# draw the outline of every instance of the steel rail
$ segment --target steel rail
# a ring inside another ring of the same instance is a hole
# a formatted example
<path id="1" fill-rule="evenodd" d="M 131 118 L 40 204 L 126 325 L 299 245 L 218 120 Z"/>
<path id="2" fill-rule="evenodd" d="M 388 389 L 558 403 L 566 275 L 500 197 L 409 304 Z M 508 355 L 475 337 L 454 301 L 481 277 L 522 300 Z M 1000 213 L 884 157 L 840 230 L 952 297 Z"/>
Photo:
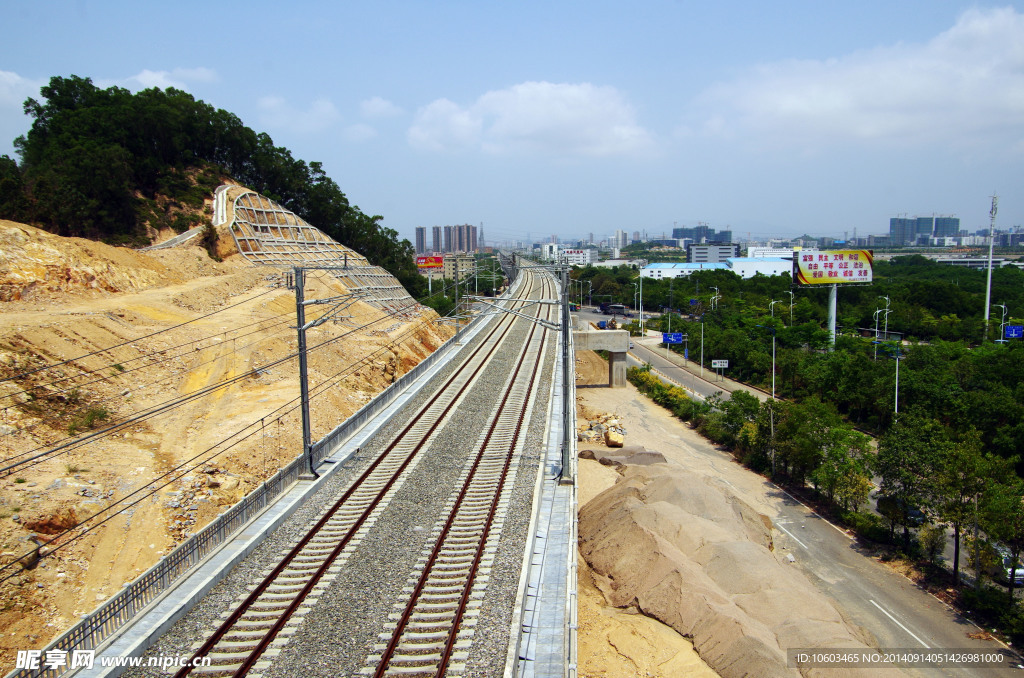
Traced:
<path id="1" fill-rule="evenodd" d="M 503 319 L 490 332 L 458 370 L 454 372 L 444 384 L 417 413 L 389 445 L 303 537 L 277 564 L 273 569 L 232 612 L 218 628 L 193 654 L 192 660 L 207 656 L 254 604 L 273 584 L 303 550 L 362 486 L 409 433 L 426 415 L 431 407 L 447 393 L 453 384 L 468 371 L 472 364 L 486 348 L 489 354 L 493 353 L 510 332 L 515 322 Z M 244 676 L 258 660 L 331 565 L 358 532 L 362 525 L 408 466 L 459 399 L 457 392 L 441 413 L 436 416 L 428 431 L 400 465 L 325 560 L 310 577 L 269 631 L 256 643 L 256 647 L 234 672 L 233 676 Z M 191 673 L 193 668 L 191 660 L 175 674 L 175 678 L 183 678 Z M 470 383 L 487 363 L 481 359 L 464 383 Z M 494 345 L 487 345 L 499 332 L 501 333 Z M 232 670 L 232 666 L 223 666 L 224 671 Z"/>
<path id="2" fill-rule="evenodd" d="M 438 537 L 416 585 L 387 646 L 380 658 L 374 674 L 375 678 L 380 678 L 388 673 L 390 664 L 427 585 L 434 566 L 446 545 L 447 538 L 458 517 L 475 479 L 491 440 L 501 421 L 501 417 L 509 403 L 509 398 L 521 374 L 528 352 L 524 349 L 515 368 L 515 376 L 509 381 L 490 426 L 450 512 L 441 533 Z M 444 646 L 434 676 L 444 675 L 452 655 L 460 626 L 475 580 L 494 518 L 502 493 L 530 400 L 529 396 L 534 387 L 540 366 L 539 360 L 533 363 L 525 396 L 517 417 L 517 424 L 505 455 L 501 473 L 495 486 L 466 581 L 444 642 Z M 531 343 L 538 327 L 534 324 L 527 343 Z M 544 340 L 548 330 L 543 327 L 540 342 Z"/>

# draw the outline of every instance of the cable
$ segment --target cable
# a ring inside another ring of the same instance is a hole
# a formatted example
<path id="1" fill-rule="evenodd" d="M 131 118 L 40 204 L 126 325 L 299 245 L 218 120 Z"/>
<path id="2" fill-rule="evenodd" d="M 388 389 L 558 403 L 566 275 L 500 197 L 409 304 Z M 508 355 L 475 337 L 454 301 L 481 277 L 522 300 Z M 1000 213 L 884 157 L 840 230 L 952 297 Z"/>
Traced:
<path id="1" fill-rule="evenodd" d="M 15 469 L 35 466 L 43 460 L 55 457 L 91 442 L 95 439 L 121 430 L 130 424 L 138 422 L 187 403 L 253 375 L 261 371 L 269 369 L 298 356 L 296 351 L 282 358 L 251 369 L 247 372 L 188 393 L 177 399 L 170 399 L 141 411 L 134 416 L 95 432 L 74 439 L 36 455 L 15 463 L 0 467 L 0 475 L 7 476 L 11 475 Z M 365 329 L 384 320 L 388 320 L 392 316 L 382 316 L 370 322 L 356 327 L 340 335 L 307 348 L 307 355 L 311 352 L 332 344 L 359 330 Z M 5 460 L 9 462 L 41 449 L 46 446 L 39 446 L 31 450 L 17 454 Z"/>
<path id="2" fill-rule="evenodd" d="M 268 418 L 273 419 L 276 414 L 278 420 L 297 409 L 300 397 L 296 397 L 274 409 L 218 442 L 172 468 L 78 524 L 54 536 L 50 543 L 76 530 L 88 522 L 120 505 L 118 510 L 105 518 L 83 530 L 67 541 L 52 548 L 44 555 L 49 556 L 88 534 L 123 512 L 152 496 L 167 486 L 258 433 L 262 432 L 263 422 Z M 405 339 L 423 327 L 430 325 L 428 320 L 405 332 L 401 338 L 379 348 L 356 363 L 348 366 L 343 371 L 351 370 L 392 346 L 401 345 Z M 207 453 L 216 449 L 247 430 L 258 426 L 261 427 L 240 438 L 215 454 L 205 457 Z M 153 487 L 156 483 L 201 457 L 205 458 L 161 485 Z M 30 555 L 35 549 L 0 567 L 0 574 Z M 327 390 L 322 385 L 342 373 L 340 371 L 312 389 L 322 389 L 317 393 L 310 393 L 310 398 L 321 395 Z M 153 488 L 136 500 L 125 505 L 126 500 L 142 492 L 148 488 Z M 14 576 L 15 573 L 0 577 L 0 583 Z M 289 404 L 292 408 L 282 412 Z"/>
<path id="3" fill-rule="evenodd" d="M 180 348 L 218 337 L 222 332 L 215 335 L 211 335 L 164 349 L 155 351 L 95 369 L 83 374 L 69 376 L 50 382 L 36 385 L 24 390 L 8 394 L 4 397 L 12 397 L 24 393 L 28 393 L 72 379 L 76 379 L 90 374 L 94 374 L 105 368 L 113 368 L 118 364 L 131 363 L 158 354 L 162 354 Z M 158 361 L 124 370 L 108 376 L 102 376 L 92 381 L 79 384 L 55 391 L 55 394 L 63 394 L 75 389 L 82 388 L 109 379 L 122 377 L 138 370 L 156 366 L 189 354 L 194 350 L 168 356 Z M 231 337 L 232 342 L 245 337 L 265 331 L 276 325 L 287 322 L 287 317 L 269 325 L 235 337 Z M 268 318 L 242 327 L 238 329 L 252 326 L 254 324 L 267 322 Z M 0 411 L 15 408 L 14 404 L 1 407 Z M 224 356 L 219 356 L 196 366 L 216 360 Z M 214 347 L 210 345 L 197 350 L 205 350 Z M 136 386 L 133 390 L 140 390 L 146 386 Z M 242 345 L 243 349 L 258 342 Z M 232 348 L 232 352 L 236 352 L 238 348 Z M 268 336 L 275 336 L 276 332 Z"/>
<path id="4" fill-rule="evenodd" d="M 99 354 L 139 341 L 176 329 L 238 306 L 252 301 L 277 290 L 277 288 L 272 288 L 259 294 L 254 297 L 200 316 L 176 325 L 103 349 L 98 350 L 56 363 L 24 372 L 8 377 L 0 378 L 0 383 L 22 378 L 39 372 L 48 370 Z"/>
<path id="5" fill-rule="evenodd" d="M 234 353 L 275 336 L 281 332 L 278 331 L 251 343 L 236 348 L 232 348 L 230 352 L 226 354 L 221 354 L 199 363 L 192 366 L 191 370 L 195 370 L 204 365 L 212 363 L 227 357 Z M 172 374 L 147 383 L 132 387 L 134 392 L 138 392 L 148 388 L 178 377 L 178 374 Z M 51 423 L 42 420 L 37 423 L 18 429 L 11 433 L 4 435 L 14 435 L 14 433 L 21 433 L 34 430 L 35 428 Z M 39 446 L 31 450 L 14 455 L 3 460 L 5 462 L 13 460 L 46 446 Z M 115 394 L 107 397 L 94 400 L 90 404 L 95 404 L 104 403 L 121 397 Z M 263 369 L 263 367 L 256 367 L 256 371 Z M 135 413 L 145 411 L 139 409 Z M 53 443 L 46 443 L 49 445 Z"/>

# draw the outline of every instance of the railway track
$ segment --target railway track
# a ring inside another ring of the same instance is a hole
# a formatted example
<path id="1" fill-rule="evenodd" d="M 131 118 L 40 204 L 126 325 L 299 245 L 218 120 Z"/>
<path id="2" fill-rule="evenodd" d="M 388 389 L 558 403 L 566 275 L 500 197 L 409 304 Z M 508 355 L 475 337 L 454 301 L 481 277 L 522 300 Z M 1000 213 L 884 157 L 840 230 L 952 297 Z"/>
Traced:
<path id="1" fill-rule="evenodd" d="M 522 431 L 536 389 L 548 330 L 525 319 L 507 315 L 493 322 L 469 356 L 416 412 L 384 449 L 312 525 L 308 530 L 224 617 L 224 621 L 193 648 L 195 657 L 209 657 L 209 666 L 183 667 L 175 676 L 253 676 L 272 671 L 274 660 L 298 631 L 306 615 L 335 580 L 406 483 L 423 483 L 417 472 L 440 429 L 460 426 L 459 407 L 469 398 L 482 398 L 474 389 L 494 354 L 519 342 L 515 363 L 500 393 L 492 395 L 487 427 L 466 440 L 474 442 L 452 484 L 451 494 L 431 532 L 399 598 L 393 601 L 391 619 L 381 626 L 379 643 L 365 661 L 362 673 L 369 675 L 453 675 L 463 671 L 488 579 L 489 568 L 504 521 L 509 492 L 517 467 Z M 526 298 L 553 298 L 554 284 L 549 277 L 526 272 Z M 546 319 L 555 312 L 548 305 L 527 305 L 525 299 L 516 303 L 522 313 Z"/>

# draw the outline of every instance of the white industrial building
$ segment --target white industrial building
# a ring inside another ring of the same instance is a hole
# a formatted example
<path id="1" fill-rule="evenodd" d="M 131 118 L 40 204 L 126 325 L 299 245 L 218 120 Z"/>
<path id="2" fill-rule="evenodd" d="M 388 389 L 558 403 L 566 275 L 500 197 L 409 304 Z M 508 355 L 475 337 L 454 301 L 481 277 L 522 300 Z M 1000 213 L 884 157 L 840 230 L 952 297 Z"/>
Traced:
<path id="1" fill-rule="evenodd" d="M 597 250 L 592 248 L 584 248 L 582 249 L 567 249 L 562 251 L 559 255 L 558 259 L 574 266 L 584 266 L 594 263 L 597 259 Z"/>
<path id="2" fill-rule="evenodd" d="M 759 273 L 766 276 L 787 275 L 792 275 L 793 260 L 776 257 L 747 257 L 745 258 L 729 258 L 726 263 L 731 270 L 742 278 L 750 278 Z"/>
<path id="3" fill-rule="evenodd" d="M 689 263 L 653 263 L 646 266 L 641 270 L 641 276 L 657 280 L 684 277 L 696 271 L 709 270 L 729 270 L 743 278 L 749 278 L 759 274 L 770 276 L 785 274 L 791 276 L 793 262 L 787 259 L 766 257 L 758 258 L 748 258 L 730 257 L 723 263 L 707 263 L 703 262 Z"/>
<path id="4" fill-rule="evenodd" d="M 725 263 L 652 263 L 641 269 L 641 276 L 658 280 L 682 277 L 688 276 L 695 271 L 704 270 L 727 270 L 729 266 Z"/>
<path id="5" fill-rule="evenodd" d="M 746 256 L 749 258 L 779 258 L 788 259 L 792 262 L 794 255 L 794 248 L 788 248 L 752 246 L 747 248 Z"/>

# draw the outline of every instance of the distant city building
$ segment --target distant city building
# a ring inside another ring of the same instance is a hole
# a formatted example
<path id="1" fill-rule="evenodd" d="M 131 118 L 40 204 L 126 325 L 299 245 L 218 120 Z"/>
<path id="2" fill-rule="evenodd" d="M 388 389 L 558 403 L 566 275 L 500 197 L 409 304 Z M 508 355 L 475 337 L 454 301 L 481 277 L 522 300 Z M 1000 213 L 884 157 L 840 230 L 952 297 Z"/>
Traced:
<path id="1" fill-rule="evenodd" d="M 894 247 L 923 244 L 921 245 L 929 245 L 933 237 L 939 238 L 952 237 L 958 235 L 960 228 L 959 217 L 929 217 L 898 217 L 890 218 L 889 233 L 889 244 Z"/>
<path id="2" fill-rule="evenodd" d="M 934 221 L 934 231 L 933 235 L 938 238 L 947 237 L 954 237 L 960 234 L 960 221 L 958 217 L 936 217 Z"/>
<path id="3" fill-rule="evenodd" d="M 559 255 L 560 249 L 559 245 L 555 243 L 543 243 L 540 247 L 540 258 L 545 261 L 557 261 Z"/>
<path id="4" fill-rule="evenodd" d="M 724 263 L 730 258 L 735 257 L 739 257 L 739 244 L 722 243 L 704 244 L 698 244 L 694 243 L 687 246 L 687 257 L 690 263 Z"/>
<path id="5" fill-rule="evenodd" d="M 432 226 L 432 251 L 435 253 L 443 253 L 443 231 L 441 226 Z"/>
<path id="6" fill-rule="evenodd" d="M 632 242 L 636 243 L 641 242 L 641 233 L 638 231 L 634 231 L 632 237 Z"/>
<path id="7" fill-rule="evenodd" d="M 426 240 L 426 227 L 415 227 L 415 254 L 420 255 L 427 253 Z"/>
<path id="8" fill-rule="evenodd" d="M 656 239 L 654 240 L 648 240 L 647 244 L 651 246 L 672 247 L 678 248 L 681 247 L 681 241 L 677 239 Z"/>
<path id="9" fill-rule="evenodd" d="M 443 261 L 443 277 L 446 279 L 454 280 L 456 276 L 457 269 L 459 279 L 464 278 L 472 273 L 475 267 L 474 256 L 467 254 L 445 254 Z"/>
<path id="10" fill-rule="evenodd" d="M 716 233 L 715 229 L 711 228 L 706 224 L 702 223 L 695 227 L 678 227 L 673 229 L 672 236 L 675 239 L 688 239 L 697 244 L 701 244 L 711 242 L 721 242 L 728 243 L 732 242 L 732 230 L 723 231 Z"/>
<path id="11" fill-rule="evenodd" d="M 478 248 L 477 237 L 477 226 L 464 224 L 455 226 L 434 227 L 435 251 L 447 253 L 461 252 L 465 253 L 476 252 Z M 441 250 L 436 249 L 438 240 L 439 230 L 443 232 L 443 246 Z"/>
<path id="12" fill-rule="evenodd" d="M 611 247 L 613 248 L 622 249 L 629 245 L 628 236 L 628 232 L 621 230 L 616 230 L 611 242 Z"/>

